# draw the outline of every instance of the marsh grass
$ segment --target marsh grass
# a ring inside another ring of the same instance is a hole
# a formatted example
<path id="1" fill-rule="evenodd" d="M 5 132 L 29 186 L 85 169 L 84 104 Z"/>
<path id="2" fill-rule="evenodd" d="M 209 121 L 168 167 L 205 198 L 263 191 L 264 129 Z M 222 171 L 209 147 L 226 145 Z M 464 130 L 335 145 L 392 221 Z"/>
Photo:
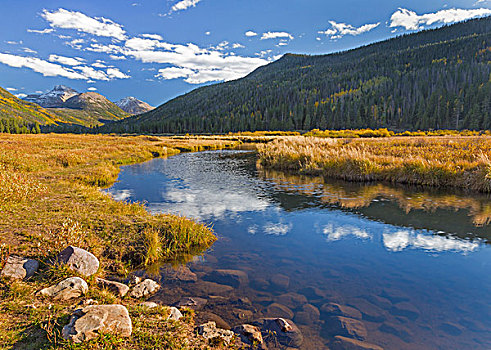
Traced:
<path id="1" fill-rule="evenodd" d="M 352 181 L 382 181 L 438 187 L 456 187 L 485 192 L 491 192 L 491 137 L 487 136 L 451 137 L 402 137 L 363 139 L 342 139 L 303 137 L 293 137 L 274 141 L 267 144 L 258 145 L 260 165 L 266 168 L 291 171 L 295 173 L 321 176 Z"/>
<path id="2" fill-rule="evenodd" d="M 218 149 L 235 146 L 240 142 L 228 139 L 170 138 L 148 136 L 128 137 L 89 135 L 12 135 L 0 134 L 0 251 L 1 265 L 7 255 L 17 254 L 38 259 L 42 265 L 38 274 L 26 282 L 12 282 L 0 279 L 0 349 L 178 349 L 207 348 L 194 333 L 192 323 L 169 326 L 163 318 L 157 315 L 139 317 L 135 324 L 135 333 L 129 340 L 103 335 L 99 340 L 76 346 L 61 339 L 61 328 L 67 323 L 73 304 L 46 300 L 38 296 L 36 292 L 67 277 L 77 275 L 60 265 L 53 264 L 57 253 L 69 245 L 75 245 L 88 250 L 99 258 L 102 266 L 97 274 L 86 279 L 90 287 L 89 297 L 102 304 L 116 302 L 134 308 L 132 300 L 120 300 L 106 290 L 97 288 L 94 277 L 109 274 L 123 277 L 136 267 L 155 261 L 200 252 L 209 247 L 216 239 L 210 228 L 185 218 L 171 215 L 151 215 L 141 203 L 118 202 L 101 190 L 116 181 L 120 166 L 176 154 L 183 150 Z"/>

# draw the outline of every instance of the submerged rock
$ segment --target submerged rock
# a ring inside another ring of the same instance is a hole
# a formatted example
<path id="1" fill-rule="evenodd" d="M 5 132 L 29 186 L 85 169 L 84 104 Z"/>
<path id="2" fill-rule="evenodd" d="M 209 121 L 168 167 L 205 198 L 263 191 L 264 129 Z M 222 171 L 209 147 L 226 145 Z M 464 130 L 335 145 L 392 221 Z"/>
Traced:
<path id="1" fill-rule="evenodd" d="M 160 269 L 161 276 L 163 281 L 170 282 L 197 282 L 197 275 L 191 271 L 188 267 L 184 266 L 180 266 L 176 268 L 170 267 L 164 267 Z"/>
<path id="2" fill-rule="evenodd" d="M 210 322 L 203 324 L 198 327 L 198 334 L 202 335 L 206 339 L 211 340 L 209 339 L 219 338 L 223 340 L 225 344 L 229 344 L 232 340 L 234 336 L 234 331 L 217 328 L 216 323 L 211 320 Z"/>
<path id="3" fill-rule="evenodd" d="M 58 262 L 66 265 L 72 270 L 84 276 L 90 276 L 94 274 L 98 271 L 99 267 L 99 261 L 94 255 L 87 251 L 83 249 L 73 246 L 69 246 L 61 252 L 58 256 Z"/>
<path id="4" fill-rule="evenodd" d="M 341 336 L 335 336 L 330 348 L 330 349 L 335 350 L 383 350 L 383 348 L 379 346 L 362 341 L 354 339 Z"/>
<path id="5" fill-rule="evenodd" d="M 129 287 L 125 284 L 100 278 L 97 278 L 96 281 L 99 286 L 107 289 L 111 291 L 120 297 L 124 297 L 128 292 L 129 291 Z"/>
<path id="6" fill-rule="evenodd" d="M 201 309 L 207 302 L 207 300 L 203 298 L 195 297 L 183 297 L 174 305 L 179 308 L 183 307 L 187 307 L 192 309 L 197 310 Z"/>
<path id="7" fill-rule="evenodd" d="M 352 307 L 338 304 L 330 302 L 332 303 L 327 303 L 323 305 L 322 305 L 321 309 L 323 316 L 327 317 L 332 316 L 341 316 L 345 317 L 358 319 L 362 319 L 362 315 L 360 311 Z"/>
<path id="8" fill-rule="evenodd" d="M 122 305 L 96 305 L 94 306 L 88 306 L 82 309 L 75 310 L 71 318 L 70 323 L 63 328 L 62 333 L 64 339 L 78 343 L 97 338 L 102 333 L 108 333 L 124 337 L 129 337 L 132 332 L 132 323 L 127 309 Z"/>
<path id="9" fill-rule="evenodd" d="M 264 337 L 268 339 L 268 343 L 270 342 L 273 344 L 277 342 L 285 346 L 297 348 L 301 346 L 303 342 L 303 336 L 301 332 L 297 326 L 291 320 L 282 318 L 264 318 L 259 320 L 252 323 L 252 325 L 259 327 Z"/>
<path id="10" fill-rule="evenodd" d="M 288 276 L 280 274 L 275 274 L 277 275 L 272 276 L 271 280 L 271 284 L 276 288 L 281 289 L 286 289 L 289 287 L 290 279 Z"/>
<path id="11" fill-rule="evenodd" d="M 81 296 L 88 292 L 88 286 L 86 282 L 82 279 L 78 277 L 72 277 L 64 280 L 53 286 L 46 288 L 42 289 L 39 293 L 44 296 L 49 297 L 55 300 L 62 300 L 62 301 L 80 297 Z"/>
<path id="12" fill-rule="evenodd" d="M 293 318 L 294 314 L 293 311 L 286 306 L 278 303 L 271 303 L 266 309 L 266 315 L 269 317 L 276 317 L 289 319 Z"/>
<path id="13" fill-rule="evenodd" d="M 218 283 L 223 284 L 229 285 L 235 288 L 249 284 L 248 283 L 248 278 L 247 274 L 243 271 L 237 270 L 229 270 L 219 269 L 211 272 L 205 276 L 206 280 Z"/>
<path id="14" fill-rule="evenodd" d="M 320 317 L 320 312 L 316 306 L 310 304 L 306 304 L 302 307 L 302 311 L 297 312 L 295 316 L 295 321 L 301 324 L 309 325 L 318 322 Z"/>
<path id="15" fill-rule="evenodd" d="M 237 334 L 242 342 L 247 345 L 259 345 L 259 348 L 264 349 L 266 348 L 264 344 L 263 338 L 260 330 L 258 327 L 248 324 L 243 324 L 233 328 L 233 332 Z"/>
<path id="16" fill-rule="evenodd" d="M 33 276 L 38 269 L 39 268 L 39 264 L 37 260 L 22 257 L 14 255 L 12 255 L 7 258 L 5 265 L 0 274 L 0 278 L 1 277 L 20 280 L 27 279 Z"/>
<path id="17" fill-rule="evenodd" d="M 326 321 L 327 323 L 327 328 L 331 334 L 354 338 L 360 340 L 366 339 L 367 335 L 367 329 L 361 321 L 354 319 L 341 316 L 335 316 L 330 318 Z"/>
<path id="18" fill-rule="evenodd" d="M 137 299 L 145 297 L 152 294 L 156 292 L 160 289 L 160 285 L 156 282 L 150 279 L 145 279 L 144 281 L 134 286 L 129 295 L 132 297 Z"/>

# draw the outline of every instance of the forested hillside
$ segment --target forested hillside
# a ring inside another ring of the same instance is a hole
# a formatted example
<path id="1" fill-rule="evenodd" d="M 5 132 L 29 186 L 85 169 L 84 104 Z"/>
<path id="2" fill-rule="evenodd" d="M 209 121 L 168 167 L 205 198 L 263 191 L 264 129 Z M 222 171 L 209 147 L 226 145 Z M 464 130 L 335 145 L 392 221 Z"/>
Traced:
<path id="1" fill-rule="evenodd" d="M 100 131 L 131 132 L 216 132 L 270 130 L 295 130 L 387 127 L 394 130 L 439 129 L 491 129 L 491 16 L 440 28 L 403 36 L 349 51 L 329 55 L 313 56 L 288 54 L 275 62 L 260 68 L 242 79 L 200 88 L 170 101 L 150 112 L 102 127 Z"/>

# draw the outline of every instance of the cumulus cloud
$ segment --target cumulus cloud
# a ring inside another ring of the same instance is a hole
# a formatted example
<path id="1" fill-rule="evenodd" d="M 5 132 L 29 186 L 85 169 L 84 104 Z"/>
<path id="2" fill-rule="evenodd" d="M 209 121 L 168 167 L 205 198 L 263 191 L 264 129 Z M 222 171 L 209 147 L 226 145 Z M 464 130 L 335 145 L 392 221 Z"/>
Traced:
<path id="1" fill-rule="evenodd" d="M 126 79 L 130 78 L 130 76 L 122 72 L 117 68 L 113 67 L 106 69 L 107 76 L 111 79 Z"/>
<path id="2" fill-rule="evenodd" d="M 441 10 L 436 12 L 419 15 L 415 12 L 404 8 L 400 8 L 392 14 L 390 21 L 390 27 L 402 27 L 408 30 L 416 30 L 420 29 L 425 25 L 432 25 L 438 23 L 445 24 L 452 23 L 469 19 L 489 15 L 491 14 L 491 10 L 486 8 L 472 9 L 449 9 Z"/>
<path id="3" fill-rule="evenodd" d="M 74 29 L 78 31 L 98 36 L 107 37 L 111 37 L 120 40 L 124 40 L 126 37 L 124 29 L 121 25 L 103 17 L 90 17 L 80 12 L 66 10 L 62 8 L 52 12 L 43 9 L 42 17 L 47 20 L 52 28 Z"/>
<path id="4" fill-rule="evenodd" d="M 73 66 L 77 66 L 83 64 L 84 60 L 84 59 L 77 57 L 75 57 L 75 58 L 62 56 L 51 54 L 48 59 L 51 62 L 55 62 L 59 63 L 63 65 Z"/>
<path id="5" fill-rule="evenodd" d="M 64 67 L 58 64 L 48 62 L 38 58 L 32 57 L 27 57 L 15 55 L 10 54 L 0 53 L 0 63 L 1 63 L 17 68 L 23 68 L 23 67 L 31 69 L 36 72 L 43 74 L 45 76 L 58 76 L 65 77 L 70 79 L 87 80 L 87 77 L 80 73 Z"/>
<path id="6" fill-rule="evenodd" d="M 154 76 L 159 77 L 168 80 L 181 78 L 185 78 L 194 74 L 194 71 L 190 69 L 186 68 L 171 67 L 160 69 L 159 68 L 158 74 Z"/>
<path id="7" fill-rule="evenodd" d="M 326 235 L 328 241 L 337 241 L 347 237 L 353 237 L 361 239 L 370 239 L 372 236 L 366 231 L 360 228 L 350 225 L 336 226 L 332 224 L 328 224 L 323 229 L 323 234 Z"/>
<path id="8" fill-rule="evenodd" d="M 282 236 L 286 235 L 292 228 L 292 224 L 274 223 L 270 223 L 272 222 L 268 223 L 264 226 L 264 232 L 269 235 Z"/>
<path id="9" fill-rule="evenodd" d="M 182 0 L 172 6 L 171 11 L 172 12 L 180 11 L 185 10 L 191 7 L 195 7 L 201 0 Z"/>
<path id="10" fill-rule="evenodd" d="M 91 91 L 97 91 L 97 88 L 93 87 L 90 87 L 86 90 Z"/>
<path id="11" fill-rule="evenodd" d="M 11 92 L 17 91 L 17 89 L 16 88 L 8 87 L 5 89 Z"/>
<path id="12" fill-rule="evenodd" d="M 250 31 L 245 32 L 245 36 L 249 37 L 253 37 L 258 35 L 258 33 L 248 30 Z"/>
<path id="13" fill-rule="evenodd" d="M 413 248 L 436 252 L 452 251 L 465 253 L 475 251 L 479 247 L 479 243 L 460 239 L 453 237 L 447 237 L 428 234 L 424 234 L 406 230 L 402 230 L 383 234 L 383 245 L 390 251 L 398 252 L 412 247 Z"/>
<path id="14" fill-rule="evenodd" d="M 55 30 L 51 28 L 47 28 L 42 30 L 31 29 L 27 29 L 27 32 L 41 34 L 43 34 L 51 33 Z"/>
<path id="15" fill-rule="evenodd" d="M 292 40 L 295 38 L 289 33 L 285 32 L 265 32 L 267 33 L 263 33 L 261 37 L 261 40 L 273 39 L 282 38 L 286 38 Z"/>
<path id="16" fill-rule="evenodd" d="M 334 21 L 329 21 L 331 28 L 327 29 L 324 31 L 319 31 L 318 34 L 323 34 L 327 36 L 331 39 L 337 39 L 342 37 L 346 35 L 350 35 L 355 36 L 368 32 L 374 29 L 380 25 L 380 23 L 368 24 L 359 27 L 355 27 L 349 24 L 343 23 L 338 23 Z"/>
<path id="17" fill-rule="evenodd" d="M 163 40 L 162 36 L 161 36 L 157 34 L 141 34 L 141 37 L 146 38 L 158 40 Z"/>
<path id="18" fill-rule="evenodd" d="M 23 99 L 23 98 L 27 97 L 27 94 L 23 93 L 20 93 L 15 95 L 17 98 Z"/>

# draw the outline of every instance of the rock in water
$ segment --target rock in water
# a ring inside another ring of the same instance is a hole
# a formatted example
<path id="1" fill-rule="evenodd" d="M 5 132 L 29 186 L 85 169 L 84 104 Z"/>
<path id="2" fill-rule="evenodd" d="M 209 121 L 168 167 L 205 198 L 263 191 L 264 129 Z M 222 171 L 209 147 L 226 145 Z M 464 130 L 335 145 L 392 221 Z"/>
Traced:
<path id="1" fill-rule="evenodd" d="M 68 325 L 63 328 L 62 333 L 64 339 L 78 343 L 96 338 L 102 333 L 106 333 L 124 337 L 129 337 L 132 332 L 132 323 L 127 309 L 122 305 L 95 305 L 89 306 L 82 309 L 75 310 Z"/>
<path id="2" fill-rule="evenodd" d="M 216 327 L 216 323 L 212 321 L 207 323 L 203 324 L 198 327 L 198 334 L 202 335 L 205 339 L 221 338 L 226 344 L 230 343 L 234 336 L 234 332 L 230 330 L 220 329 Z"/>
<path id="3" fill-rule="evenodd" d="M 262 349 L 264 345 L 263 338 L 261 332 L 258 327 L 251 325 L 247 324 L 243 324 L 235 327 L 233 329 L 234 332 L 239 335 L 241 341 L 248 345 L 253 345 L 258 344 Z"/>
<path id="4" fill-rule="evenodd" d="M 25 279 L 32 277 L 39 267 L 38 261 L 31 259 L 25 258 L 18 256 L 12 255 L 7 258 L 5 265 L 0 274 L 0 278 L 1 277 L 20 280 Z"/>
<path id="5" fill-rule="evenodd" d="M 79 297 L 83 295 L 88 292 L 88 286 L 86 282 L 82 279 L 78 277 L 72 277 L 64 280 L 55 285 L 41 290 L 40 294 L 44 296 L 49 297 L 55 300 L 67 300 Z"/>
<path id="6" fill-rule="evenodd" d="M 144 281 L 138 284 L 134 287 L 130 293 L 130 296 L 134 298 L 142 298 L 147 296 L 156 292 L 160 289 L 160 285 L 156 282 L 150 279 L 145 279 Z"/>
<path id="7" fill-rule="evenodd" d="M 330 332 L 333 334 L 354 338 L 360 340 L 366 339 L 367 335 L 367 330 L 363 323 L 358 320 L 341 316 L 336 316 L 328 318 L 327 322 L 327 326 Z"/>
<path id="8" fill-rule="evenodd" d="M 129 287 L 125 284 L 114 281 L 106 280 L 101 278 L 97 278 L 96 281 L 98 285 L 111 291 L 121 297 L 123 297 L 128 293 L 129 289 Z"/>
<path id="9" fill-rule="evenodd" d="M 195 297 L 182 297 L 175 305 L 175 306 L 180 308 L 182 307 L 186 307 L 190 308 L 194 310 L 198 310 L 202 308 L 206 303 L 207 305 L 207 300 L 203 298 Z"/>
<path id="10" fill-rule="evenodd" d="M 383 350 L 383 348 L 379 346 L 365 342 L 354 339 L 348 338 L 341 336 L 335 336 L 334 341 L 331 345 L 331 349 L 336 350 Z"/>
<path id="11" fill-rule="evenodd" d="M 235 288 L 249 284 L 248 283 L 248 278 L 247 274 L 243 271 L 237 270 L 231 270 L 219 269 L 213 271 L 207 275 L 205 279 L 217 283 L 229 285 Z"/>
<path id="12" fill-rule="evenodd" d="M 273 343 L 277 341 L 281 344 L 287 347 L 293 347 L 297 348 L 301 346 L 303 342 L 303 336 L 301 332 L 297 326 L 290 320 L 282 318 L 265 318 L 260 320 L 252 323 L 257 326 L 261 329 L 262 334 L 270 336 L 273 335 L 274 339 L 270 339 Z"/>
<path id="13" fill-rule="evenodd" d="M 83 249 L 73 246 L 69 246 L 61 252 L 58 256 L 58 262 L 68 265 L 72 270 L 84 276 L 90 276 L 94 274 L 98 271 L 99 267 L 99 261 L 94 255 L 87 251 Z"/>

